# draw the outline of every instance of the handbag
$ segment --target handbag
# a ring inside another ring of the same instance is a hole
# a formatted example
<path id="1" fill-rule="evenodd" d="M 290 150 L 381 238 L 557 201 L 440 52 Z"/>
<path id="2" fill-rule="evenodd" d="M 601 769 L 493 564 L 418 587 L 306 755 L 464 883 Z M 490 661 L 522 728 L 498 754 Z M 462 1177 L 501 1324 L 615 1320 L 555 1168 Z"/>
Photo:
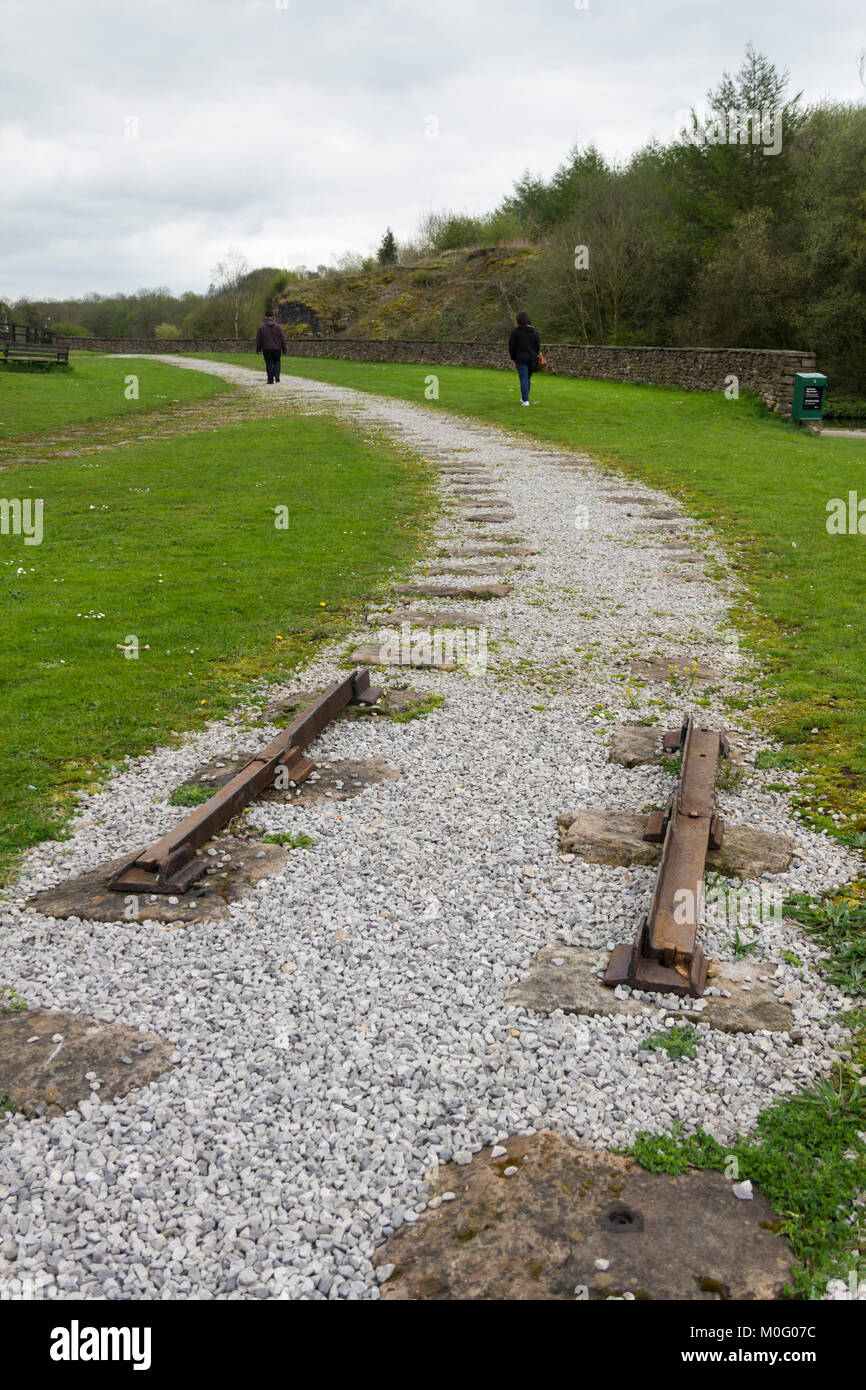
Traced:
<path id="1" fill-rule="evenodd" d="M 536 363 L 536 370 L 539 371 L 543 370 L 548 364 L 547 358 L 540 352 L 538 355 Z"/>

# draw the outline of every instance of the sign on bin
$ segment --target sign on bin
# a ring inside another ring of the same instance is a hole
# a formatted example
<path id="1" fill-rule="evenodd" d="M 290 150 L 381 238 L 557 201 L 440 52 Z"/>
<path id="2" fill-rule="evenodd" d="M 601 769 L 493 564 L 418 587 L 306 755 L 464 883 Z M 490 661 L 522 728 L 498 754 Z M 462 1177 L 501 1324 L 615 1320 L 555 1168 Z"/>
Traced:
<path id="1" fill-rule="evenodd" d="M 797 372 L 794 377 L 793 397 L 791 419 L 796 420 L 820 420 L 823 415 L 827 383 L 826 375 L 815 372 Z"/>

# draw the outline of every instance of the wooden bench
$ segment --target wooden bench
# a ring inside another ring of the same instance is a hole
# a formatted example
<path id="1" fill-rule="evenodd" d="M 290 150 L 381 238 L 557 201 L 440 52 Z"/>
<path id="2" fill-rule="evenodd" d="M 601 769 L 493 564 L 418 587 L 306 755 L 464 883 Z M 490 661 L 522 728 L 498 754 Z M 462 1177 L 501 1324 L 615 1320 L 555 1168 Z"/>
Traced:
<path id="1" fill-rule="evenodd" d="M 68 364 L 69 354 L 69 349 L 42 344 L 38 345 L 8 342 L 3 345 L 3 361 L 39 362 L 50 366 L 57 364 Z"/>

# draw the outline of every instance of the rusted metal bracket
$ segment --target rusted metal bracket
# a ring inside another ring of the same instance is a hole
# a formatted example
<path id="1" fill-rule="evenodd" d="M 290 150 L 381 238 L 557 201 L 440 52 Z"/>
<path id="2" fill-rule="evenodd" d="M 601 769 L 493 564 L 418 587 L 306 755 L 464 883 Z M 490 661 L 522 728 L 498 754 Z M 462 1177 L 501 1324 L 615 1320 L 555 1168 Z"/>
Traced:
<path id="1" fill-rule="evenodd" d="M 344 679 L 333 684 L 313 704 L 294 719 L 288 728 L 245 765 L 229 782 L 158 841 L 139 854 L 114 876 L 107 886 L 117 892 L 167 894 L 185 893 L 204 873 L 208 864 L 194 852 L 235 817 L 264 789 L 280 778 L 297 783 L 307 778 L 317 765 L 302 752 L 346 705 L 353 704 L 375 704 L 384 692 L 370 684 L 369 669 L 360 668 Z"/>
<path id="2" fill-rule="evenodd" d="M 623 984 L 639 989 L 700 997 L 706 984 L 707 962 L 696 940 L 707 850 L 720 848 L 724 824 L 713 808 L 718 757 L 729 753 L 724 735 L 696 724 L 694 716 L 686 715 L 681 729 L 664 735 L 664 747 L 670 752 L 682 745 L 683 757 L 679 785 L 665 810 L 651 814 L 643 839 L 663 845 L 662 854 L 650 910 L 641 920 L 633 946 L 619 946 L 612 952 L 603 982 L 610 987 Z"/>

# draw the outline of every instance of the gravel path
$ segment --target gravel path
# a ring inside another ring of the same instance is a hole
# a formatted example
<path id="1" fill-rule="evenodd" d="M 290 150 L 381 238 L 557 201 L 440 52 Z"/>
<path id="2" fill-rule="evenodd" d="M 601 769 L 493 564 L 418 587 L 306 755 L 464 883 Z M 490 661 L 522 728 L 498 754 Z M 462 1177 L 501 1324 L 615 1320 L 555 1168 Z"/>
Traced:
<path id="1" fill-rule="evenodd" d="M 0 1132 L 0 1277 L 40 1278 L 50 1298 L 377 1298 L 371 1255 L 384 1236 L 425 1209 L 425 1173 L 513 1133 L 548 1127 L 597 1147 L 627 1144 L 638 1129 L 685 1119 L 723 1138 L 752 1124 L 760 1108 L 831 1063 L 839 998 L 816 977 L 781 961 L 784 948 L 813 963 L 818 951 L 793 925 L 760 927 L 760 970 L 791 995 L 801 1046 L 784 1035 L 725 1035 L 701 1025 L 697 1059 L 673 1062 L 638 1045 L 660 1026 L 659 1000 L 634 1017 L 531 1016 L 503 1003 L 503 992 L 553 940 L 600 949 L 630 938 L 649 897 L 654 871 L 563 863 L 557 852 L 556 815 L 577 806 L 637 811 L 665 801 L 674 779 L 659 768 L 624 769 L 606 760 L 611 723 L 646 719 L 675 726 L 685 700 L 670 687 L 629 682 L 630 658 L 683 652 L 725 672 L 707 711 L 722 725 L 721 694 L 749 675 L 725 627 L 728 586 L 668 557 L 662 536 L 642 531 L 641 507 L 613 503 L 608 494 L 649 494 L 583 458 L 432 409 L 291 377 L 270 389 L 247 368 L 164 357 L 285 398 L 287 411 L 329 411 L 390 434 L 422 454 L 484 464 L 517 516 L 500 530 L 524 537 L 539 553 L 513 572 L 511 596 L 476 605 L 488 633 L 488 671 L 412 672 L 411 685 L 446 694 L 446 706 L 408 725 L 367 720 L 333 726 L 312 750 L 327 758 L 382 758 L 403 775 L 348 802 L 301 807 L 260 802 L 249 817 L 257 826 L 307 832 L 316 842 L 232 909 L 232 921 L 174 929 L 124 922 L 53 921 L 24 909 L 25 896 L 145 843 L 181 818 L 165 798 L 205 757 L 250 744 L 249 711 L 136 763 L 82 803 L 70 841 L 40 845 L 2 906 L 4 973 L 31 1005 L 79 1010 L 156 1031 L 175 1042 L 180 1065 L 146 1089 L 48 1121 L 8 1118 Z M 816 892 L 851 879 L 860 860 L 791 820 L 785 795 L 761 789 L 785 777 L 777 771 L 750 776 L 740 794 L 719 797 L 725 816 L 794 835 L 801 852 L 778 886 Z M 253 692 L 250 705 L 334 678 L 344 642 L 298 674 L 295 686 Z M 473 527 L 450 510 L 438 524 L 437 538 L 470 540 Z M 686 517 L 690 544 L 724 561 L 710 537 Z M 708 955 L 729 956 L 726 930 L 707 936 Z M 377 620 L 352 636 L 369 642 Z"/>

